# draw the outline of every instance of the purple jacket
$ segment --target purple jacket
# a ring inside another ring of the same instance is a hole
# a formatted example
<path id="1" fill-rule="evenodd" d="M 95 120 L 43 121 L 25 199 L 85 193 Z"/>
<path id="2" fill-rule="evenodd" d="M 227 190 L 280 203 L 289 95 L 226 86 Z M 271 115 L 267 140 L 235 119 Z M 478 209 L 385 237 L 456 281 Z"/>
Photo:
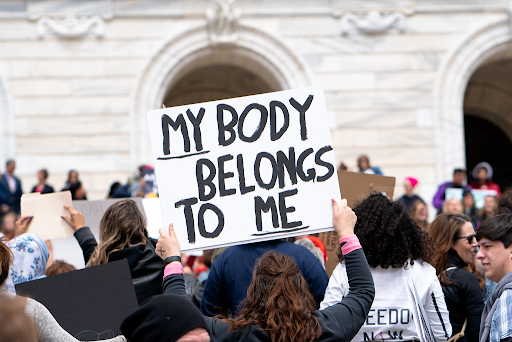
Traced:
<path id="1" fill-rule="evenodd" d="M 445 190 L 448 188 L 461 188 L 469 191 L 473 189 L 470 185 L 463 186 L 454 184 L 451 180 L 440 185 L 433 199 L 433 204 L 436 209 L 440 209 L 444 205 L 445 195 Z"/>

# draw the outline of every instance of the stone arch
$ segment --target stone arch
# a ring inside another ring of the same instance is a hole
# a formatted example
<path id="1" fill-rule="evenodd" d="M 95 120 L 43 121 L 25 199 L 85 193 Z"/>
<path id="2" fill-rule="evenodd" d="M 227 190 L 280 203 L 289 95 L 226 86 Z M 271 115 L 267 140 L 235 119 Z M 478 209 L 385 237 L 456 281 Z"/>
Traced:
<path id="1" fill-rule="evenodd" d="M 512 39 L 510 23 L 507 18 L 488 23 L 476 29 L 451 49 L 443 60 L 440 67 L 434 90 L 434 130 L 436 150 L 436 183 L 450 179 L 454 168 L 459 167 L 464 167 L 465 163 L 464 116 L 464 95 L 468 83 L 475 70 L 484 63 L 504 51 L 512 48 Z"/>
<path id="2" fill-rule="evenodd" d="M 275 90 L 284 90 L 294 88 L 312 86 L 311 73 L 305 62 L 281 41 L 269 34 L 258 29 L 243 25 L 239 25 L 238 38 L 235 43 L 225 44 L 211 44 L 206 26 L 201 26 L 187 31 L 166 41 L 158 50 L 147 64 L 138 80 L 130 112 L 131 132 L 131 165 L 133 169 L 138 163 L 151 162 L 147 124 L 145 115 L 146 111 L 161 107 L 167 91 L 184 75 L 198 68 L 217 63 L 239 67 L 258 75 Z"/>

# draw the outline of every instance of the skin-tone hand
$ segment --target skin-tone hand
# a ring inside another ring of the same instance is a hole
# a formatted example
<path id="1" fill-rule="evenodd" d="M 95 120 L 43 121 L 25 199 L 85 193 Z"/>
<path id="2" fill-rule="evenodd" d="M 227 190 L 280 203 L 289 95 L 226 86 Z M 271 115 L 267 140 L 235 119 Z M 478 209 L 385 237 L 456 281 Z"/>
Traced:
<path id="1" fill-rule="evenodd" d="M 170 256 L 180 256 L 180 247 L 179 242 L 175 233 L 172 222 L 169 226 L 168 232 L 162 228 L 159 229 L 160 237 L 156 246 L 156 252 L 161 259 L 164 260 Z"/>
<path id="2" fill-rule="evenodd" d="M 15 226 L 15 236 L 21 235 L 22 234 L 27 233 L 29 226 L 33 218 L 33 216 L 25 216 L 16 221 Z"/>
<path id="3" fill-rule="evenodd" d="M 53 263 L 53 249 L 52 245 L 51 240 L 46 240 L 44 241 L 47 246 L 48 251 L 49 255 L 49 256 L 46 267 L 48 269 Z"/>
<path id="4" fill-rule="evenodd" d="M 348 207 L 346 198 L 342 200 L 339 206 L 336 200 L 332 199 L 333 209 L 333 223 L 340 239 L 354 234 L 354 227 L 356 223 L 357 219 L 355 214 L 350 207 Z"/>
<path id="5" fill-rule="evenodd" d="M 70 226 L 74 231 L 75 231 L 85 226 L 85 216 L 81 213 L 70 206 L 64 206 L 64 207 L 70 214 L 70 218 L 63 216 L 62 217 Z"/>

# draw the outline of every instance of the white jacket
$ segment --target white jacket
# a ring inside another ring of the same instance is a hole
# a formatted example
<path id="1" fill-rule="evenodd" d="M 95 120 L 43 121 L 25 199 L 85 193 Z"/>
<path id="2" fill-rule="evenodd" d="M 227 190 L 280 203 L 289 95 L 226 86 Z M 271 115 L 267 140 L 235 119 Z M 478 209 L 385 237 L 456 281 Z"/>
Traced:
<path id="1" fill-rule="evenodd" d="M 453 334 L 442 289 L 436 274 L 436 270 L 430 264 L 415 260 L 414 265 L 409 264 L 406 268 L 396 269 L 370 268 L 375 283 L 375 298 L 366 321 L 352 341 L 361 342 L 375 340 L 394 340 L 398 341 L 419 340 L 411 312 L 412 306 L 408 298 L 404 277 L 412 277 L 432 329 L 436 341 L 446 341 Z M 320 307 L 322 309 L 340 302 L 349 291 L 348 280 L 344 263 L 340 263 L 333 272 Z"/>

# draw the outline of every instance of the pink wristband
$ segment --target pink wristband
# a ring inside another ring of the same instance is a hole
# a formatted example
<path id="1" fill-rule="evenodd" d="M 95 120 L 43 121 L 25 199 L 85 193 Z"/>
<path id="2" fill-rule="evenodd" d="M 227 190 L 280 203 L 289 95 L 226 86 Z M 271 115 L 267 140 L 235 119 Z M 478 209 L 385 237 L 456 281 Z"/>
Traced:
<path id="1" fill-rule="evenodd" d="M 346 242 L 341 248 L 343 256 L 355 250 L 362 248 L 358 239 L 356 235 L 351 235 L 340 239 L 339 240 L 340 245 L 341 243 Z"/>
<path id="2" fill-rule="evenodd" d="M 164 270 L 164 279 L 168 276 L 172 275 L 173 274 L 184 274 L 183 266 L 181 264 L 175 263 L 171 263 L 167 265 Z"/>

